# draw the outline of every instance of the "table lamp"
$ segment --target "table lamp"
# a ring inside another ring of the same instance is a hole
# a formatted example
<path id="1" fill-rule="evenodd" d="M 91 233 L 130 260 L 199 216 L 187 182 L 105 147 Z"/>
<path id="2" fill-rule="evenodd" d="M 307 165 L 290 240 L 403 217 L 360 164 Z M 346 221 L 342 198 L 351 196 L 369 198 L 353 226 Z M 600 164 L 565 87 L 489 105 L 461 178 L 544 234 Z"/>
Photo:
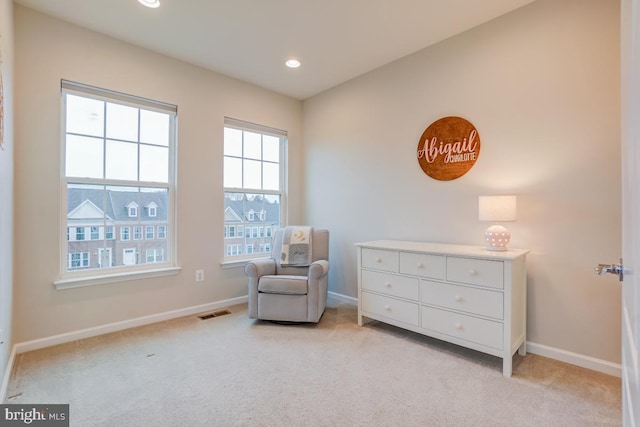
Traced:
<path id="1" fill-rule="evenodd" d="M 480 221 L 503 222 L 516 220 L 516 195 L 507 195 L 505 196 L 479 196 L 479 203 L 478 208 Z M 505 227 L 495 224 L 486 229 L 485 235 L 486 249 L 493 251 L 506 251 L 511 236 L 509 231 Z"/>

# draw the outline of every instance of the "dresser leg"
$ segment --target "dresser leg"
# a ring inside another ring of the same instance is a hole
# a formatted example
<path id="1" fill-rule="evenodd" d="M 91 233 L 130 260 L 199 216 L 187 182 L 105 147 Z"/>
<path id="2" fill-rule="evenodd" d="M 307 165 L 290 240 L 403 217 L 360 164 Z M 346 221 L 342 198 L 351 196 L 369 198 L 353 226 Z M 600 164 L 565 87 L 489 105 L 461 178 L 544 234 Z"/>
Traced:
<path id="1" fill-rule="evenodd" d="M 518 353 L 520 356 L 524 356 L 527 354 L 526 349 L 526 341 L 524 341 L 518 349 Z"/>
<path id="2" fill-rule="evenodd" d="M 511 377 L 512 375 L 512 357 L 511 355 L 507 355 L 503 360 L 503 375 L 506 377 Z"/>

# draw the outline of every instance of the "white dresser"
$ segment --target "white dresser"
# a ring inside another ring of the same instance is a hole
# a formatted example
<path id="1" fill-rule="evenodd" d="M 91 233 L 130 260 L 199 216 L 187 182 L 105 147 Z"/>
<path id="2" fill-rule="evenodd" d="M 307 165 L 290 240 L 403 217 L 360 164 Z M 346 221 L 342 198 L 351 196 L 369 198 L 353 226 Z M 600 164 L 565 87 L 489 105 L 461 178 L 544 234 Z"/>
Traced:
<path id="1" fill-rule="evenodd" d="M 376 320 L 503 358 L 503 375 L 512 376 L 512 356 L 517 351 L 522 355 L 526 354 L 526 255 L 529 250 L 488 251 L 483 247 L 401 241 L 381 241 L 357 243 L 358 250 L 358 324 L 362 326 L 364 317 Z"/>

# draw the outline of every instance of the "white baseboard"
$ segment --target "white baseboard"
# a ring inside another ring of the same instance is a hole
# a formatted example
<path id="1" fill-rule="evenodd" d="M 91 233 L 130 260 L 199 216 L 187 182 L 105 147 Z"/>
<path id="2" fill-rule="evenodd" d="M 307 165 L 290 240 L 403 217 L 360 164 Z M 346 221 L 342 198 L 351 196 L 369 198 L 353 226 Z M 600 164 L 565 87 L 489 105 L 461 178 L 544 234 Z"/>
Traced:
<path id="1" fill-rule="evenodd" d="M 15 344 L 12 348 L 5 371 L 1 387 L 0 388 L 0 404 L 4 403 L 7 397 L 6 393 L 7 393 L 9 381 L 11 376 L 16 354 L 16 348 Z"/>
<path id="2" fill-rule="evenodd" d="M 591 357 L 544 345 L 527 341 L 527 352 L 546 357 L 588 369 L 614 376 L 621 377 L 622 365 L 604 360 Z"/>
<path id="3" fill-rule="evenodd" d="M 247 296 L 234 298 L 170 311 L 136 318 L 66 333 L 16 344 L 13 348 L 17 354 L 25 352 L 92 337 L 136 327 L 196 314 L 244 303 L 248 300 Z"/>
<path id="4" fill-rule="evenodd" d="M 358 302 L 358 300 L 359 299 L 342 294 L 341 294 L 329 291 L 328 294 L 331 298 L 338 300 L 338 301 L 350 304 L 355 305 L 357 306 Z"/>

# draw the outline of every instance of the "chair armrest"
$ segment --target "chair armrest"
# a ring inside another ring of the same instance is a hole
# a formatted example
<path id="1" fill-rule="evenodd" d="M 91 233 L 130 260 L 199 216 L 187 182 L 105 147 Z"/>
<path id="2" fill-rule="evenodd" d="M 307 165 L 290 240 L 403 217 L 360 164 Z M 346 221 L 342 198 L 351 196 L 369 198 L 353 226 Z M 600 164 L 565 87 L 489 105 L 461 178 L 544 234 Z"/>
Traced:
<path id="1" fill-rule="evenodd" d="M 312 263 L 309 268 L 308 275 L 309 279 L 317 280 L 327 275 L 329 268 L 329 262 L 325 260 L 319 260 Z"/>
<path id="2" fill-rule="evenodd" d="M 245 275 L 251 278 L 258 278 L 265 275 L 271 275 L 275 274 L 276 269 L 276 265 L 275 260 L 271 259 L 256 259 L 258 260 L 249 261 L 245 266 L 244 271 Z"/>

